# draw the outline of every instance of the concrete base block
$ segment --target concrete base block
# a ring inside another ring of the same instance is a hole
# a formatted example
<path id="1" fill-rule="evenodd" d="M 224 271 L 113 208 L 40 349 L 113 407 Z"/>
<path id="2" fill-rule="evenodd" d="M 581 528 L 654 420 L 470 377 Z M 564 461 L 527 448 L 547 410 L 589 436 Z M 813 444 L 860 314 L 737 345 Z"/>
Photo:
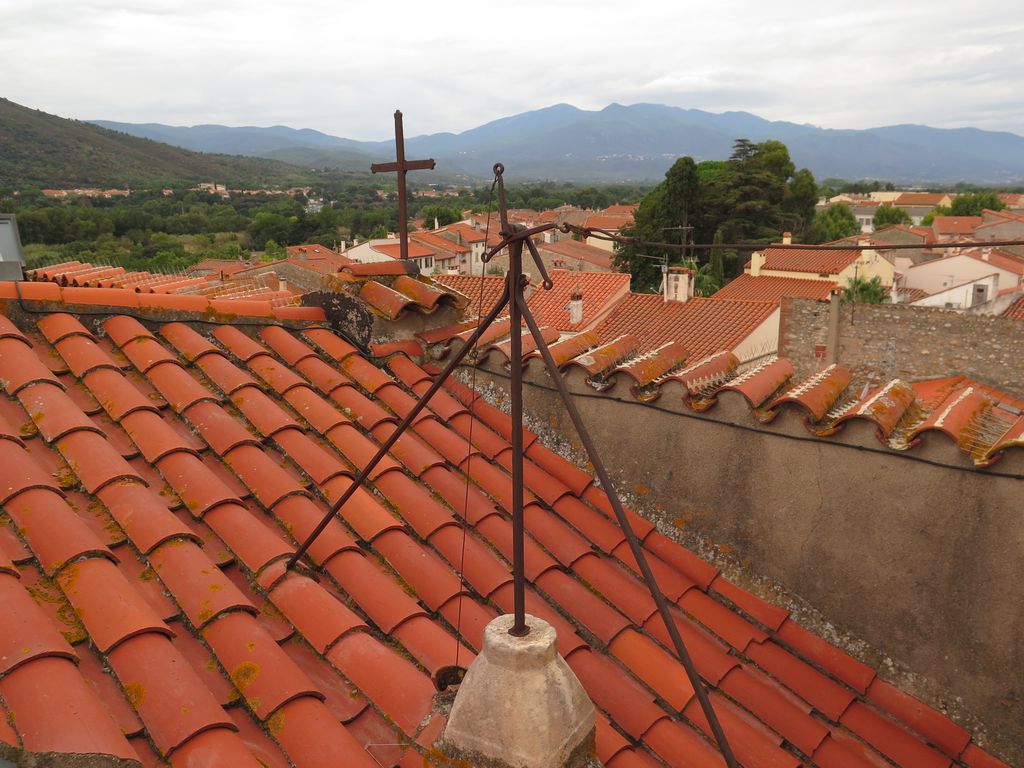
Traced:
<path id="1" fill-rule="evenodd" d="M 513 625 L 513 615 L 503 615 L 493 620 L 485 629 L 482 651 L 469 669 L 456 695 L 449 718 L 440 740 L 440 750 L 451 758 L 467 761 L 470 765 L 491 768 L 583 768 L 594 750 L 595 708 L 576 676 L 557 652 L 555 629 L 542 619 L 527 615 L 528 635 L 516 638 L 507 632 Z"/>

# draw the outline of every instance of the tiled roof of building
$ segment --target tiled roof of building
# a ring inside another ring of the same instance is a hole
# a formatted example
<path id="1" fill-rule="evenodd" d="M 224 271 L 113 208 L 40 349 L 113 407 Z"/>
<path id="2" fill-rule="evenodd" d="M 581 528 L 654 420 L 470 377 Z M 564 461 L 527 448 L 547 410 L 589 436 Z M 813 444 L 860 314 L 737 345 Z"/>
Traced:
<path id="1" fill-rule="evenodd" d="M 462 294 L 468 298 L 467 311 L 473 316 L 486 315 L 489 309 L 493 307 L 500 297 L 505 285 L 505 277 L 496 275 L 451 275 L 441 274 L 432 276 L 434 281 L 441 284 Z"/>
<path id="2" fill-rule="evenodd" d="M 637 351 L 648 352 L 671 342 L 683 343 L 692 360 L 724 350 L 730 350 L 749 335 L 777 309 L 777 305 L 767 302 L 714 299 L 697 297 L 685 302 L 665 301 L 660 294 L 644 294 L 630 293 L 615 307 L 611 313 L 596 329 L 601 340 L 605 342 L 627 335 L 635 337 L 638 343 Z"/>
<path id="3" fill-rule="evenodd" d="M 275 278 L 265 275 L 246 277 L 244 269 L 224 280 L 219 279 L 219 274 L 209 273 L 192 276 L 183 274 L 168 275 L 141 271 L 127 271 L 122 267 L 95 266 L 87 262 L 71 261 L 27 271 L 27 275 L 33 283 L 21 283 L 23 290 L 36 290 L 25 287 L 38 283 L 48 283 L 55 288 L 62 286 L 72 289 L 111 290 L 116 295 L 132 293 L 141 298 L 135 300 L 146 305 L 158 306 L 156 296 L 177 297 L 166 304 L 177 304 L 179 308 L 201 310 L 208 307 L 210 301 L 242 299 L 266 303 L 273 307 L 296 305 L 300 299 L 290 290 L 280 290 Z"/>
<path id="4" fill-rule="evenodd" d="M 554 286 L 549 290 L 537 289 L 529 296 L 528 304 L 539 324 L 553 327 L 563 332 L 574 331 L 589 327 L 629 292 L 630 274 L 603 272 L 584 272 L 556 269 L 549 273 Z M 581 322 L 574 324 L 570 322 L 569 303 L 572 295 L 577 292 L 582 296 L 583 311 Z"/>
<path id="5" fill-rule="evenodd" d="M 468 305 L 468 299 L 460 293 L 421 275 L 412 261 L 397 259 L 393 261 L 364 263 L 354 263 L 342 268 L 340 272 L 324 280 L 324 289 L 346 293 L 364 303 L 374 314 L 393 321 L 413 311 L 429 315 L 445 305 L 461 310 Z"/>
<path id="6" fill-rule="evenodd" d="M 214 259 L 204 259 L 189 267 L 185 270 L 191 274 L 200 274 L 209 272 L 213 272 L 227 276 L 231 276 L 238 272 L 251 268 L 255 263 L 250 260 L 228 259 Z"/>
<path id="7" fill-rule="evenodd" d="M 814 273 L 818 274 L 838 274 L 859 258 L 861 252 L 854 250 L 836 250 L 825 247 L 813 250 L 803 250 L 781 249 L 768 247 L 763 252 L 764 260 L 761 270 Z"/>
<path id="8" fill-rule="evenodd" d="M 981 247 L 965 249 L 959 253 L 947 252 L 947 255 L 939 259 L 933 259 L 912 265 L 910 269 L 917 269 L 929 265 L 933 265 L 946 259 L 952 259 L 963 256 L 990 264 L 995 267 L 1024 277 L 1024 258 L 1011 252 L 996 248 L 989 248 Z"/>
<path id="9" fill-rule="evenodd" d="M 538 249 L 556 254 L 572 262 L 581 261 L 608 270 L 612 269 L 611 258 L 612 254 L 607 251 L 569 238 L 550 243 L 537 243 Z"/>
<path id="10" fill-rule="evenodd" d="M 898 293 L 901 301 L 905 303 L 912 303 L 928 297 L 930 294 L 925 290 L 918 288 L 905 288 L 899 289 Z"/>
<path id="11" fill-rule="evenodd" d="M 439 258 L 452 258 L 460 254 L 466 253 L 470 252 L 470 248 L 465 245 L 459 244 L 447 238 L 436 232 L 416 232 L 410 234 L 410 239 L 436 251 Z"/>
<path id="12" fill-rule="evenodd" d="M 384 242 L 382 243 L 371 243 L 371 249 L 395 259 L 400 259 L 401 247 L 399 243 Z M 436 251 L 434 248 L 412 241 L 408 243 L 408 254 L 409 258 L 420 258 L 435 255 Z"/>
<path id="13" fill-rule="evenodd" d="M 974 229 L 983 223 L 982 217 L 978 216 L 936 216 L 933 221 L 933 227 L 936 233 L 940 235 L 968 235 L 973 233 Z"/>
<path id="14" fill-rule="evenodd" d="M 1012 302 L 1002 314 L 1003 317 L 1019 320 L 1024 320 L 1024 294 Z"/>
<path id="15" fill-rule="evenodd" d="M 947 196 L 945 193 L 934 193 L 904 192 L 895 201 L 895 205 L 900 206 L 939 206 Z"/>
<path id="16" fill-rule="evenodd" d="M 512 607 L 508 417 L 455 380 L 432 400 L 426 413 L 310 550 L 318 571 L 284 571 L 283 562 L 427 386 L 431 375 L 401 354 L 380 367 L 326 328 L 217 324 L 100 313 L 93 306 L 87 318 L 59 311 L 0 318 L 0 455 L 2 462 L 0 548 L 0 742 L 21 751 L 110 755 L 150 766 L 421 766 L 445 719 L 433 700 L 438 681 L 474 660 L 486 622 Z M 731 582 L 714 567 L 628 512 L 742 764 L 757 767 L 838 766 L 997 766 L 966 730 L 881 679 L 873 669 L 800 626 L 788 613 Z M 558 456 L 527 432 L 527 610 L 557 627 L 559 650 L 597 705 L 597 757 L 608 767 L 721 765 L 649 594 L 645 593 L 594 477 Z M 779 389 L 770 365 L 736 378 L 728 361 L 708 363 L 693 384 L 714 395 L 728 387 L 762 403 Z M 789 397 L 794 406 L 818 414 L 839 391 L 818 378 Z M 863 414 L 876 422 L 907 401 L 894 395 Z M 958 421 L 963 399 L 942 406 L 946 424 Z M 14 300 L 13 284 L 3 283 L 0 299 Z"/>
<path id="17" fill-rule="evenodd" d="M 173 322 L 91 309 L 88 317 L 57 311 L 0 318 L 0 497 L 5 525 L 0 525 L 0 742 L 20 751 L 105 754 L 151 766 L 421 766 L 445 721 L 433 698 L 438 682 L 473 661 L 486 622 L 512 607 L 508 417 L 455 380 L 432 400 L 428 410 L 310 550 L 318 571 L 284 571 L 283 562 L 428 385 L 431 375 L 401 354 L 379 367 L 336 333 L 321 327 L 237 326 L 196 315 Z M 844 766 L 998 766 L 960 726 L 884 681 L 870 668 L 799 625 L 788 613 L 731 582 L 714 567 L 628 512 L 742 764 L 757 767 Z M 594 477 L 553 453 L 527 432 L 527 610 L 556 626 L 560 651 L 597 705 L 597 757 L 609 768 L 721 764 L 649 595 L 644 590 Z M 713 396 L 728 387 L 762 403 L 778 390 L 771 364 L 737 378 L 729 358 L 694 365 L 691 383 Z M 818 379 L 789 398 L 795 406 L 818 414 L 839 391 Z M 866 406 L 865 418 L 880 420 L 907 400 L 900 395 L 884 408 Z M 942 407 L 948 423 L 959 420 L 959 401 Z M 0 300 L 14 300 L 12 283 L 2 283 Z"/>
<path id="18" fill-rule="evenodd" d="M 638 203 L 633 204 L 618 204 L 609 206 L 602 211 L 603 215 L 614 216 L 634 216 L 635 212 L 639 207 Z"/>
<path id="19" fill-rule="evenodd" d="M 588 217 L 584 222 L 583 227 L 613 230 L 617 230 L 633 225 L 633 215 L 608 215 L 601 214 Z"/>
<path id="20" fill-rule="evenodd" d="M 288 246 L 286 250 L 289 258 L 299 261 L 324 261 L 330 263 L 339 268 L 353 262 L 344 255 L 322 245 L 315 244 Z"/>
<path id="21" fill-rule="evenodd" d="M 837 288 L 837 282 L 813 279 L 802 279 L 763 275 L 755 277 L 748 274 L 741 274 L 724 286 L 711 297 L 715 299 L 729 299 L 751 301 L 765 301 L 777 303 L 784 297 L 795 297 L 822 300 L 827 300 L 832 292 Z"/>
<path id="22" fill-rule="evenodd" d="M 463 242 L 470 243 L 483 241 L 485 238 L 483 233 L 476 230 L 475 228 L 464 222 L 458 222 L 443 227 L 442 231 L 451 233 L 461 238 Z"/>

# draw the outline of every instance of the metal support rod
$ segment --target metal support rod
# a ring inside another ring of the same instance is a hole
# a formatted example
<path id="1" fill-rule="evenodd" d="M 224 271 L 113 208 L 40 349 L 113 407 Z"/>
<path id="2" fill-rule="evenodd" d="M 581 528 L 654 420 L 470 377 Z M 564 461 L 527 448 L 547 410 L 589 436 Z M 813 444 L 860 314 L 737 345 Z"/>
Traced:
<path id="1" fill-rule="evenodd" d="M 427 390 L 376 453 L 356 476 L 352 483 L 335 503 L 321 521 L 287 562 L 286 569 L 291 569 L 305 553 L 343 506 L 366 480 L 369 475 L 407 429 L 463 359 L 475 346 L 482 334 L 494 321 L 512 298 L 507 288 L 488 314 L 479 324 L 462 348 L 453 357 Z"/>
<path id="2" fill-rule="evenodd" d="M 522 372 L 522 307 L 526 305 L 523 296 L 523 284 L 522 261 L 524 240 L 512 241 L 509 248 L 510 267 L 506 277 L 506 290 L 510 296 L 511 343 L 510 356 L 511 365 L 510 396 L 512 426 L 511 447 L 513 554 L 514 624 L 508 631 L 511 636 L 522 637 L 530 632 L 525 619 L 525 564 L 523 507 L 524 503 Z"/>
<path id="3" fill-rule="evenodd" d="M 522 297 L 517 293 L 514 300 L 520 303 L 519 309 L 533 337 L 550 376 L 555 383 L 564 405 L 610 502 L 646 584 L 657 606 L 660 615 L 668 631 L 677 655 L 682 663 L 690 683 L 713 733 L 720 750 L 729 768 L 740 768 L 736 760 L 695 666 L 670 612 L 668 601 L 658 586 L 645 554 L 631 526 L 601 458 L 550 352 L 541 331 Z M 521 358 L 512 357 L 512 370 L 521 367 Z"/>

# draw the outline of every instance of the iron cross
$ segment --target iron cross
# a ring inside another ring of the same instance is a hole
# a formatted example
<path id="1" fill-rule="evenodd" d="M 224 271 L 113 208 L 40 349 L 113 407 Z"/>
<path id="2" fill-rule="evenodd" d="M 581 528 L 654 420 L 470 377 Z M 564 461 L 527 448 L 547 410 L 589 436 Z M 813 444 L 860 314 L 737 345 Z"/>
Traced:
<path id="1" fill-rule="evenodd" d="M 406 161 L 405 156 L 403 124 L 401 110 L 396 110 L 394 114 L 395 126 L 396 156 L 396 162 L 371 164 L 371 173 L 386 172 L 397 172 L 399 211 L 400 256 L 403 260 L 408 259 L 408 230 L 406 188 L 406 175 L 409 170 L 433 170 L 436 164 L 434 159 Z"/>

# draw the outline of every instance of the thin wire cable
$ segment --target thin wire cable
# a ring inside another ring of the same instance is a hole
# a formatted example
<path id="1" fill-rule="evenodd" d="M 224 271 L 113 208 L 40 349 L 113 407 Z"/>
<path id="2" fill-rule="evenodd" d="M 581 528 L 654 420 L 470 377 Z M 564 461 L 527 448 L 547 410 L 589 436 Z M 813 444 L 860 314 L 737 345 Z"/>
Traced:
<path id="1" fill-rule="evenodd" d="M 466 545 L 468 533 L 468 515 L 469 479 L 467 475 L 462 512 L 462 536 L 459 566 L 460 592 L 465 591 L 466 583 L 464 573 Z M 485 266 L 481 260 L 477 297 L 476 318 L 478 323 L 482 316 Z M 463 600 L 460 598 L 457 610 L 456 621 L 456 642 L 455 667 L 459 666 L 462 608 Z M 488 241 L 494 190 L 497 183 L 496 176 L 490 188 L 487 207 L 487 222 L 485 228 L 485 248 Z M 470 462 L 473 450 L 472 438 L 476 417 L 471 413 L 468 430 L 466 463 Z M 476 392 L 478 366 L 473 364 L 471 374 L 471 389 Z M 471 248 L 470 259 L 470 276 L 472 279 L 474 268 L 474 262 Z"/>

